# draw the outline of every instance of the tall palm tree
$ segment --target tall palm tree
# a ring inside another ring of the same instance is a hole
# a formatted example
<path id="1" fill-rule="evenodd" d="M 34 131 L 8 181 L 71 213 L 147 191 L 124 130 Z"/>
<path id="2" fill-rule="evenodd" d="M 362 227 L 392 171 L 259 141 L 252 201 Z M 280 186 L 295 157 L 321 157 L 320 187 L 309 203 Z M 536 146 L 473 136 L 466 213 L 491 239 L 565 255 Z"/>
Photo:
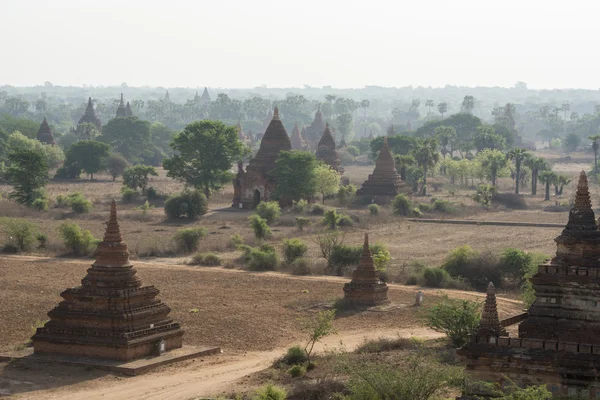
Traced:
<path id="1" fill-rule="evenodd" d="M 559 175 L 557 178 L 555 184 L 554 182 L 555 188 L 555 195 L 558 196 L 562 195 L 563 193 L 564 186 L 568 185 L 571 181 L 571 180 L 568 176 L 564 175 Z"/>
<path id="2" fill-rule="evenodd" d="M 600 135 L 593 135 L 595 136 L 590 136 L 589 138 L 592 142 L 592 148 L 594 152 L 594 159 L 595 157 L 594 166 L 594 173 L 598 175 L 598 170 L 597 155 L 599 147 L 598 140 L 600 139 Z"/>
<path id="3" fill-rule="evenodd" d="M 416 162 L 413 156 L 409 154 L 405 155 L 396 155 L 394 158 L 396 167 L 400 176 L 403 181 L 406 181 L 407 169 L 411 166 L 413 166 Z"/>
<path id="4" fill-rule="evenodd" d="M 438 110 L 442 117 L 443 120 L 444 116 L 444 115 L 447 111 L 447 104 L 446 102 L 442 102 L 438 104 Z"/>
<path id="5" fill-rule="evenodd" d="M 428 114 L 429 113 L 431 113 L 431 107 L 435 106 L 434 105 L 434 101 L 431 99 L 427 99 L 425 105 L 425 106 L 429 108 Z"/>
<path id="6" fill-rule="evenodd" d="M 438 140 L 441 148 L 440 151 L 444 159 L 446 158 L 446 154 L 450 153 L 451 158 L 452 157 L 451 144 L 457 136 L 455 127 L 450 126 L 440 126 L 434 129 L 434 135 Z"/>
<path id="7" fill-rule="evenodd" d="M 550 186 L 554 184 L 557 180 L 558 179 L 557 175 L 553 171 L 547 170 L 543 171 L 539 174 L 539 178 L 544 184 L 545 182 L 545 196 L 544 201 L 549 201 L 550 199 Z"/>
<path id="8" fill-rule="evenodd" d="M 544 170 L 548 169 L 548 165 L 545 159 L 540 157 L 536 157 L 528 153 L 529 155 L 525 160 L 525 165 L 531 169 L 531 194 L 536 196 L 537 192 L 537 182 L 539 173 Z"/>
<path id="9" fill-rule="evenodd" d="M 515 193 L 519 195 L 519 189 L 521 173 L 521 168 L 523 160 L 527 158 L 529 153 L 525 149 L 519 148 L 512 148 L 507 154 L 508 159 L 514 160 L 515 164 L 516 176 Z"/>
<path id="10" fill-rule="evenodd" d="M 477 158 L 481 157 L 481 164 L 485 169 L 489 170 L 489 175 L 492 185 L 495 186 L 497 185 L 497 180 L 498 172 L 503 168 L 507 167 L 508 160 L 506 156 L 503 152 L 499 150 L 489 149 L 485 149 L 480 153 L 481 155 Z"/>
<path id="11" fill-rule="evenodd" d="M 439 160 L 439 154 L 437 151 L 438 143 L 436 139 L 431 138 L 429 139 L 422 139 L 418 142 L 417 146 L 413 151 L 413 155 L 418 165 L 422 170 L 424 175 L 423 178 L 422 196 L 427 196 L 427 175 L 429 168 L 433 168 Z"/>

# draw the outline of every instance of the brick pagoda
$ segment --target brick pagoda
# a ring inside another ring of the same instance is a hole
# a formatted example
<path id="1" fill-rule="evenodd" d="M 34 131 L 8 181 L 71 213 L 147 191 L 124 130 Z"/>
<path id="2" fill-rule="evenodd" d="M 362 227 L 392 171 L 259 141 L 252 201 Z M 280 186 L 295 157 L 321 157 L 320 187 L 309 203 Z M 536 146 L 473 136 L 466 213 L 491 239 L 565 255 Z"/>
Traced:
<path id="1" fill-rule="evenodd" d="M 490 312 L 487 302 L 484 312 L 492 316 L 482 320 L 479 328 L 469 343 L 459 350 L 459 354 L 476 380 L 502 382 L 507 377 L 520 386 L 546 384 L 554 395 L 576 395 L 592 399 L 600 398 L 600 234 L 591 205 L 586 174 L 582 172 L 580 176 L 574 205 L 565 228 L 555 240 L 557 247 L 556 256 L 547 263 L 539 266 L 538 272 L 530 279 L 537 296 L 527 313 L 499 322 L 496 314 Z M 504 327 L 520 322 L 517 337 L 510 337 L 497 326 Z M 473 386 L 464 394 L 463 399 L 471 399 L 478 395 L 486 395 L 485 391 Z"/>
<path id="2" fill-rule="evenodd" d="M 35 353 L 47 353 L 125 361 L 135 359 L 182 347 L 183 331 L 179 324 L 169 318 L 170 308 L 155 297 L 160 293 L 154 286 L 143 286 L 141 281 L 129 260 L 127 245 L 123 242 L 117 218 L 116 203 L 113 199 L 109 219 L 103 241 L 98 245 L 96 260 L 81 282 L 81 286 L 65 290 L 61 295 L 64 300 L 48 314 L 50 320 L 42 328 L 38 328 L 32 339 Z"/>
<path id="3" fill-rule="evenodd" d="M 320 140 L 317 147 L 316 153 L 316 157 L 323 162 L 331 167 L 338 172 L 343 174 L 344 170 L 341 165 L 341 161 L 338 154 L 336 150 L 336 145 L 328 125 L 326 122 L 324 131 Z"/>
<path id="4" fill-rule="evenodd" d="M 43 143 L 51 145 L 55 145 L 56 144 L 52 133 L 49 125 L 45 116 L 36 135 L 37 140 Z"/>
<path id="5" fill-rule="evenodd" d="M 396 169 L 394 160 L 388 146 L 387 137 L 384 137 L 383 145 L 379 153 L 373 172 L 357 191 L 356 195 L 368 202 L 380 204 L 388 204 L 394 197 L 403 192 L 408 192 L 406 183 L 402 181 Z"/>
<path id="6" fill-rule="evenodd" d="M 115 118 L 124 118 L 129 117 L 133 115 L 132 112 L 129 102 L 128 101 L 126 105 L 123 97 L 123 93 L 122 92 L 120 96 L 120 100 L 116 113 Z"/>
<path id="7" fill-rule="evenodd" d="M 307 143 L 308 147 L 312 150 L 316 150 L 320 139 L 324 131 L 325 127 L 325 123 L 323 119 L 323 115 L 319 104 L 317 111 L 316 111 L 314 120 L 311 125 L 305 128 L 303 136 Z"/>
<path id="8" fill-rule="evenodd" d="M 292 149 L 295 150 L 305 150 L 306 146 L 305 140 L 304 140 L 303 136 L 300 131 L 297 123 L 295 123 L 290 140 L 291 140 Z"/>
<path id="9" fill-rule="evenodd" d="M 362 255 L 359 264 L 353 273 L 351 282 L 344 285 L 344 301 L 353 306 L 376 306 L 389 303 L 387 296 L 388 288 L 385 282 L 380 281 L 379 271 L 375 269 L 369 246 L 368 235 L 366 232 L 365 236 Z"/>
<path id="10" fill-rule="evenodd" d="M 83 123 L 90 123 L 96 126 L 96 128 L 100 130 L 102 126 L 100 119 L 96 116 L 93 105 L 91 97 L 89 97 L 87 105 L 84 113 L 78 122 L 78 128 Z"/>
<path id="11" fill-rule="evenodd" d="M 235 208 L 253 209 L 262 201 L 267 201 L 271 198 L 271 194 L 275 187 L 276 183 L 270 174 L 275 167 L 275 163 L 280 151 L 290 151 L 292 148 L 291 143 L 286 130 L 282 122 L 279 117 L 278 108 L 275 107 L 272 119 L 263 136 L 261 142 L 259 149 L 256 155 L 249 163 L 244 173 L 239 176 L 239 201 L 234 198 L 232 205 Z"/>

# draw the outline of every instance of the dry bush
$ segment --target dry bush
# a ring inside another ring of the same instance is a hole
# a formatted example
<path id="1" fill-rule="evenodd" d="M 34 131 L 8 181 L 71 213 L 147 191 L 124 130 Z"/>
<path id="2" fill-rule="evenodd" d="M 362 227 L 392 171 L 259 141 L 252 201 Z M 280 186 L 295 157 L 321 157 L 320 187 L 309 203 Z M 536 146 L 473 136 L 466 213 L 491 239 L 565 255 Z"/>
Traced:
<path id="1" fill-rule="evenodd" d="M 169 240 L 167 241 L 162 238 L 148 236 L 141 241 L 136 244 L 132 253 L 133 254 L 138 257 L 167 257 L 174 256 L 178 253 L 172 241 Z"/>

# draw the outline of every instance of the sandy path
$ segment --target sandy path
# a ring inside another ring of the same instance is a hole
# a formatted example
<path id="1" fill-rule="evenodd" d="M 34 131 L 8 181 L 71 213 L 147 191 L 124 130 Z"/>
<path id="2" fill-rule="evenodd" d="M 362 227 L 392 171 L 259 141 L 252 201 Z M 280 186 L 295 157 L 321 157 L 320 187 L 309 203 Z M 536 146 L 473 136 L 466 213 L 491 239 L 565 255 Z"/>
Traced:
<path id="1" fill-rule="evenodd" d="M 231 390 L 234 386 L 235 382 L 246 376 L 269 367 L 275 359 L 279 357 L 285 352 L 286 348 L 281 348 L 270 351 L 255 352 L 234 356 L 231 360 L 221 364 L 211 365 L 198 370 L 190 371 L 183 371 L 172 374 L 162 374 L 158 377 L 156 374 L 144 375 L 102 385 L 95 385 L 91 388 L 75 391 L 66 387 L 51 392 L 37 391 L 21 394 L 14 397 L 20 399 L 41 399 L 64 400 L 80 399 L 93 400 L 183 400 L 203 396 L 209 396 Z M 407 337 L 416 336 L 422 338 L 434 338 L 444 336 L 427 328 L 415 328 L 409 329 L 374 331 L 346 332 L 328 337 L 316 346 L 316 352 L 339 347 L 341 342 L 346 350 L 353 350 L 367 338 L 374 339 L 382 337 Z"/>

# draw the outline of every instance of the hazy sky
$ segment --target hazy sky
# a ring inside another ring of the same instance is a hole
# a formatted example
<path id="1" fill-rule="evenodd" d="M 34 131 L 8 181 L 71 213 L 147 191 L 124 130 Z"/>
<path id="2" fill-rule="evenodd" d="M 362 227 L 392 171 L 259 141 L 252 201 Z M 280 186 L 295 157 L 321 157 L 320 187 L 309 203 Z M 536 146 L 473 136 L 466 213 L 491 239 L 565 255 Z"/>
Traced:
<path id="1" fill-rule="evenodd" d="M 600 0 L 508 0 L 361 0 L 278 0 L 172 0 L 166 1 L 144 0 L 0 0 L 0 84 L 23 85 L 43 84 L 44 80 L 63 85 L 117 85 L 126 81 L 130 86 L 252 87 L 264 84 L 270 87 L 310 86 L 359 87 L 367 85 L 396 86 L 442 86 L 446 84 L 476 86 L 513 86 L 516 81 L 524 81 L 532 88 L 600 88 L 600 48 L 599 44 Z"/>

